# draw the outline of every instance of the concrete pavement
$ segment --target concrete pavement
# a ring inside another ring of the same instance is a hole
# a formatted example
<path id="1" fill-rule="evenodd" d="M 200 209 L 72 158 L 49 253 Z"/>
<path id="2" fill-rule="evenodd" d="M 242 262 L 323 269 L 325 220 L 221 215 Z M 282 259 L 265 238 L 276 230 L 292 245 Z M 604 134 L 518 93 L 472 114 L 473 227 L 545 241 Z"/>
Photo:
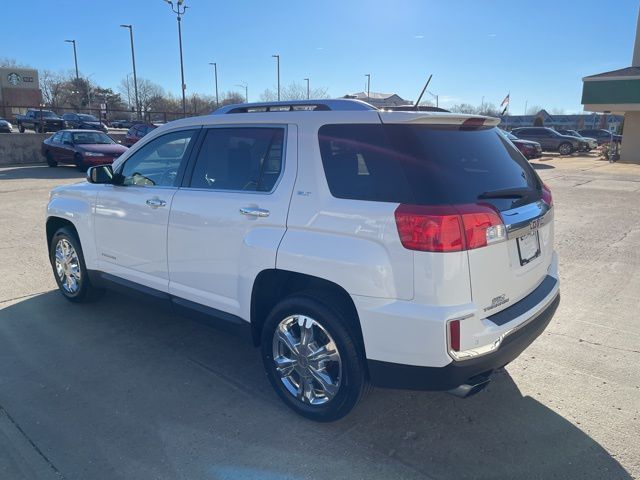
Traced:
<path id="1" fill-rule="evenodd" d="M 533 163 L 552 189 L 556 208 L 556 243 L 560 256 L 562 302 L 548 329 L 522 356 L 497 375 L 485 391 L 464 401 L 442 393 L 375 390 L 350 416 L 333 424 L 316 424 L 295 416 L 276 398 L 263 374 L 258 352 L 237 338 L 207 326 L 117 294 L 109 294 L 93 305 L 71 305 L 56 292 L 44 242 L 44 208 L 50 187 L 79 180 L 82 175 L 73 169 L 32 166 L 0 169 L 0 456 L 0 479 L 187 479 L 420 478 L 443 479 L 478 478 L 559 478 L 626 479 L 640 476 L 640 328 L 637 317 L 640 306 L 640 166 L 605 163 L 592 157 L 549 157 Z"/>

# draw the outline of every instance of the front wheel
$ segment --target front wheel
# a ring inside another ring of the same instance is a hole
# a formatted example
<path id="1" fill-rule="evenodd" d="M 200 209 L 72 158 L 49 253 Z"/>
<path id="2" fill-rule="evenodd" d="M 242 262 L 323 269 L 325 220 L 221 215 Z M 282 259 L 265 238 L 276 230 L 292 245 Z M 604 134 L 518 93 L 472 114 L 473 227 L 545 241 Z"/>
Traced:
<path id="1" fill-rule="evenodd" d="M 83 172 L 87 170 L 87 166 L 84 163 L 83 157 L 79 154 L 75 154 L 74 159 L 74 161 L 79 171 Z"/>
<path id="2" fill-rule="evenodd" d="M 272 386 L 285 404 L 304 417 L 321 422 L 333 421 L 343 417 L 353 409 L 367 389 L 368 383 L 366 376 L 364 355 L 358 347 L 356 337 L 347 314 L 338 309 L 335 304 L 311 293 L 290 296 L 277 304 L 267 319 L 262 332 L 261 351 L 266 373 Z"/>
<path id="3" fill-rule="evenodd" d="M 79 303 L 93 300 L 98 298 L 102 294 L 102 290 L 95 288 L 91 283 L 89 279 L 80 243 L 75 234 L 69 227 L 63 227 L 56 231 L 52 239 L 50 246 L 50 260 L 58 287 L 63 296 L 70 301 Z"/>
<path id="4" fill-rule="evenodd" d="M 46 158 L 47 165 L 50 167 L 57 167 L 58 163 L 53 158 L 50 152 L 46 152 L 45 156 Z"/>
<path id="5" fill-rule="evenodd" d="M 560 155 L 567 155 L 571 154 L 572 150 L 572 145 L 569 143 L 562 143 L 558 148 Z"/>

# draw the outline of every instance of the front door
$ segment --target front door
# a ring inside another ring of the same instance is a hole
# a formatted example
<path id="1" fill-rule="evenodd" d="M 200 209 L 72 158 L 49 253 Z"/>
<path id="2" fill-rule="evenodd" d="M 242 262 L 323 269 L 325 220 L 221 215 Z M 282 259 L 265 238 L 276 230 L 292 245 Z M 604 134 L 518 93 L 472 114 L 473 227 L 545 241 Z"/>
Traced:
<path id="1" fill-rule="evenodd" d="M 175 195 L 172 205 L 168 232 L 169 290 L 172 295 L 247 319 L 253 280 L 261 270 L 275 268 L 277 248 L 285 232 L 288 209 L 296 173 L 296 125 L 261 125 L 257 126 L 223 126 L 204 129 L 202 143 L 193 166 L 184 184 Z"/>
<path id="2" fill-rule="evenodd" d="M 117 169 L 121 180 L 118 185 L 104 185 L 98 194 L 95 211 L 95 235 L 99 270 L 159 290 L 166 292 L 168 287 L 167 256 L 167 226 L 171 202 L 175 193 L 196 136 L 197 129 L 170 132 L 155 138 L 138 150 Z"/>

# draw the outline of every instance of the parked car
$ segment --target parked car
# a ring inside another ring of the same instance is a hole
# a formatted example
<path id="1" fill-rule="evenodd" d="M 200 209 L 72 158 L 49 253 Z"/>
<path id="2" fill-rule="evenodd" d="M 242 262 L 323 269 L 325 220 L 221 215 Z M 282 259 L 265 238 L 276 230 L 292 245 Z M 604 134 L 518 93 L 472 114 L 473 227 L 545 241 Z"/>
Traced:
<path id="1" fill-rule="evenodd" d="M 48 110 L 28 109 L 25 115 L 17 115 L 16 120 L 17 126 L 20 133 L 23 133 L 27 130 L 33 130 L 40 133 L 62 130 L 64 127 L 64 121 L 52 111 Z"/>
<path id="2" fill-rule="evenodd" d="M 158 127 L 154 124 L 146 123 L 139 123 L 132 126 L 128 131 L 122 143 L 129 148 L 147 134 Z"/>
<path id="3" fill-rule="evenodd" d="M 597 139 L 589 137 L 585 137 L 575 130 L 567 129 L 562 129 L 556 128 L 555 130 L 559 133 L 563 135 L 571 136 L 576 137 L 585 142 L 587 142 L 583 145 L 584 151 L 590 151 L 598 147 Z"/>
<path id="4" fill-rule="evenodd" d="M 12 124 L 8 121 L 4 119 L 0 118 L 0 133 L 12 133 L 13 129 Z"/>
<path id="5" fill-rule="evenodd" d="M 545 127 L 519 127 L 510 132 L 520 139 L 534 141 L 540 143 L 543 151 L 557 151 L 562 155 L 567 155 L 575 151 L 579 151 L 587 143 L 577 138 L 563 135 L 552 129 Z"/>
<path id="6" fill-rule="evenodd" d="M 603 129 L 584 129 L 579 131 L 579 133 L 584 136 L 587 137 L 595 138 L 599 146 L 600 145 L 607 144 L 611 142 L 611 141 L 619 143 L 622 141 L 622 135 L 613 134 L 607 130 Z"/>
<path id="7" fill-rule="evenodd" d="M 537 142 L 526 140 L 520 139 L 511 133 L 501 130 L 501 131 L 518 149 L 527 159 L 533 159 L 538 158 L 542 156 L 542 150 L 541 145 Z"/>
<path id="8" fill-rule="evenodd" d="M 93 165 L 110 164 L 128 149 L 104 133 L 94 130 L 61 130 L 43 141 L 41 151 L 50 167 L 56 167 L 59 163 L 76 165 L 79 169 L 84 170 L 88 167 Z"/>
<path id="9" fill-rule="evenodd" d="M 277 395 L 294 411 L 313 420 L 328 421 L 343 417 L 355 406 L 370 383 L 386 387 L 449 391 L 460 396 L 472 395 L 485 387 L 492 373 L 515 359 L 548 325 L 559 303 L 558 259 L 554 249 L 553 204 L 551 194 L 527 160 L 497 132 L 496 118 L 446 113 L 382 111 L 359 101 L 341 99 L 233 105 L 218 109 L 215 114 L 177 120 L 153 131 L 112 164 L 89 168 L 86 182 L 54 188 L 47 209 L 46 230 L 51 265 L 61 294 L 72 303 L 96 299 L 104 286 L 131 289 L 242 333 L 260 349 L 266 374 Z"/>
<path id="10" fill-rule="evenodd" d="M 107 134 L 108 129 L 104 123 L 94 116 L 89 114 L 75 113 L 64 113 L 61 118 L 65 121 L 66 128 L 71 129 L 89 129 L 102 131 Z"/>
<path id="11" fill-rule="evenodd" d="M 116 119 L 118 120 L 114 120 L 110 121 L 110 126 L 113 128 L 131 128 L 136 122 L 130 120 L 122 119 Z"/>

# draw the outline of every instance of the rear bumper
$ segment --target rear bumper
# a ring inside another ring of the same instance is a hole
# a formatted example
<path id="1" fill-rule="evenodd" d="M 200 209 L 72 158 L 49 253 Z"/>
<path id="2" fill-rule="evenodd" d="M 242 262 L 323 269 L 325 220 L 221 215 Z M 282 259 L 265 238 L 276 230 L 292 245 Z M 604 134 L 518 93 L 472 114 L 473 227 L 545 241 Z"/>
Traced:
<path id="1" fill-rule="evenodd" d="M 482 377 L 488 377 L 493 371 L 506 365 L 516 358 L 542 333 L 551 320 L 560 302 L 559 291 L 546 306 L 535 313 L 531 319 L 522 327 L 505 337 L 498 350 L 489 354 L 463 361 L 454 361 L 442 367 L 428 367 L 400 364 L 375 360 L 368 360 L 368 366 L 371 383 L 379 387 L 417 390 L 430 390 L 441 391 L 452 390 L 464 384 L 472 384 Z"/>

